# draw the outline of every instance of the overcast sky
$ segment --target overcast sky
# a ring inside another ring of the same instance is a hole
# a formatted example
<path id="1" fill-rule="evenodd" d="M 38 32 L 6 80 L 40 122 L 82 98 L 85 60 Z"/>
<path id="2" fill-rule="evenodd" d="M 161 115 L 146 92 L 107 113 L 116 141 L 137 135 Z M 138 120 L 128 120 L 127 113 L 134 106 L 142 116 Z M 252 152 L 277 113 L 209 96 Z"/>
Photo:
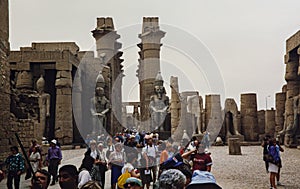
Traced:
<path id="1" fill-rule="evenodd" d="M 113 17 L 115 27 L 121 36 L 119 42 L 123 43 L 125 74 L 123 85 L 126 89 L 123 93 L 124 100 L 135 100 L 138 88 L 135 72 L 137 68 L 138 49 L 135 44 L 141 42 L 137 36 L 141 31 L 142 18 L 146 16 L 159 16 L 161 29 L 168 33 L 162 40 L 163 44 L 161 54 L 162 74 L 166 82 L 166 89 L 170 79 L 170 75 L 179 76 L 179 90 L 198 90 L 200 95 L 222 93 L 222 107 L 225 98 L 234 98 L 240 105 L 240 93 L 257 92 L 258 109 L 265 109 L 267 95 L 268 108 L 274 107 L 275 93 L 280 92 L 284 81 L 285 66 L 283 59 L 285 52 L 285 41 L 292 35 L 300 29 L 300 0 L 290 0 L 286 1 L 278 0 L 223 0 L 194 0 L 186 1 L 164 0 L 153 0 L 149 1 L 137 0 L 118 1 L 88 0 L 81 1 L 77 0 L 12 0 L 10 4 L 10 35 L 11 49 L 16 50 L 24 46 L 30 46 L 31 42 L 54 41 L 73 41 L 77 43 L 81 50 L 89 50 L 94 49 L 94 40 L 90 32 L 96 27 L 96 17 Z M 210 64 L 215 73 L 217 78 L 222 78 L 222 81 L 214 81 L 207 72 L 204 62 Z M 218 91 L 219 85 L 213 86 L 215 82 L 224 83 L 224 91 Z M 181 42 L 188 37 L 192 41 L 190 47 L 188 40 Z M 208 58 L 197 59 L 197 55 Z M 180 43 L 188 43 L 181 46 Z M 193 49 L 189 52 L 187 48 Z"/>

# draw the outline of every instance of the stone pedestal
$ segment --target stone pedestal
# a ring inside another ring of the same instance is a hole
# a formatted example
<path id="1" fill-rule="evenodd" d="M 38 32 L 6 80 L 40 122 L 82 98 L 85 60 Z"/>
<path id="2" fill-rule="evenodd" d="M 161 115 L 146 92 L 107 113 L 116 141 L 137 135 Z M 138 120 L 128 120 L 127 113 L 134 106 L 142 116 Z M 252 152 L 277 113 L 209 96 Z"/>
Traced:
<path id="1" fill-rule="evenodd" d="M 240 140 L 237 138 L 230 138 L 228 139 L 229 155 L 242 155 L 241 151 Z"/>

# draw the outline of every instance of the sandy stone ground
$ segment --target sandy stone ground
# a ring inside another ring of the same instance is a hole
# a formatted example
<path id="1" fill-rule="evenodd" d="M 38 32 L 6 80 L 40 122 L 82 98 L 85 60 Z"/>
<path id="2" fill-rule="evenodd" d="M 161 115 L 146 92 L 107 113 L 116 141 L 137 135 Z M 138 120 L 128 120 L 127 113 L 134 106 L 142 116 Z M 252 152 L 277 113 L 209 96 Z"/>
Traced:
<path id="1" fill-rule="evenodd" d="M 242 155 L 229 155 L 228 148 L 227 146 L 221 146 L 219 147 L 215 146 L 210 149 L 213 161 L 212 172 L 215 176 L 218 184 L 224 189 L 269 189 L 269 174 L 267 174 L 262 159 L 262 147 L 258 146 L 242 146 Z M 300 189 L 300 150 L 285 148 L 285 152 L 281 153 L 283 162 L 283 167 L 281 171 L 281 177 L 280 181 L 286 186 L 278 186 L 278 189 Z M 63 158 L 62 165 L 69 164 L 73 164 L 78 167 L 80 165 L 85 149 L 81 149 L 77 150 L 63 150 Z M 24 174 L 21 179 L 21 189 L 25 188 L 29 188 L 30 181 L 24 181 Z M 110 171 L 108 171 L 106 176 L 107 182 L 105 189 L 109 189 L 110 177 Z M 0 189 L 6 188 L 6 180 L 3 180 L 0 184 Z M 59 189 L 59 185 L 57 184 L 48 188 L 52 189 Z"/>

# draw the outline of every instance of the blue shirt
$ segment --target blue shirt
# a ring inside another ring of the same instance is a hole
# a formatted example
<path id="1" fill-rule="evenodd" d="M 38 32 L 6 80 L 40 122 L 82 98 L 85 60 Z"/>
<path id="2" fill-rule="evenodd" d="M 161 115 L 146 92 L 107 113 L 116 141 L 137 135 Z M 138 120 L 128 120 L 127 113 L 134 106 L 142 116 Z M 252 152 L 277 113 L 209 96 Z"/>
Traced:
<path id="1" fill-rule="evenodd" d="M 273 157 L 275 161 L 279 161 L 280 159 L 279 151 L 279 147 L 275 147 L 278 145 L 275 146 L 271 145 L 273 146 L 269 146 L 269 152 L 271 156 L 272 154 L 272 158 Z"/>
<path id="2" fill-rule="evenodd" d="M 61 161 L 62 157 L 61 149 L 57 146 L 53 147 L 50 147 L 48 150 L 48 154 L 46 160 L 56 159 L 60 159 Z"/>

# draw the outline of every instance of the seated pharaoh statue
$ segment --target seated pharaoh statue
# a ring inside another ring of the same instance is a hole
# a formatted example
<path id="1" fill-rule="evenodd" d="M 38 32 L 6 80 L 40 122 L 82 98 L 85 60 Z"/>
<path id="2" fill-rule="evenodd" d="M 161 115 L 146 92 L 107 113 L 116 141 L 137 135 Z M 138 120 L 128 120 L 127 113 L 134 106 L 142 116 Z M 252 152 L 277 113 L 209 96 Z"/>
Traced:
<path id="1" fill-rule="evenodd" d="M 166 117 L 169 112 L 169 99 L 167 95 L 166 97 L 166 91 L 164 87 L 163 86 L 163 80 L 161 75 L 160 72 L 156 75 L 154 90 L 154 95 L 151 96 L 150 99 L 149 109 L 151 117 L 151 130 L 167 131 L 166 121 Z"/>

